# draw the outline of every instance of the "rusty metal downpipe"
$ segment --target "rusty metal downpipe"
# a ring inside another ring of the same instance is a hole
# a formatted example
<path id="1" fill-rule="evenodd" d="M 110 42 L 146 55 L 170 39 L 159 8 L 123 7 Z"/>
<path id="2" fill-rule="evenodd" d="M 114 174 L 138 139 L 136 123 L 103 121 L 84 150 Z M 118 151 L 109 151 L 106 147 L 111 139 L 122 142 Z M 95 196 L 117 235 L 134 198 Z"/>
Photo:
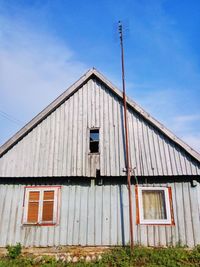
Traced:
<path id="1" fill-rule="evenodd" d="M 127 111 L 126 92 L 125 86 L 124 63 L 124 58 L 123 39 L 123 33 L 122 24 L 119 20 L 119 32 L 120 38 L 121 56 L 122 76 L 123 95 L 124 113 L 124 120 L 125 134 L 126 154 L 126 163 L 127 181 L 128 187 L 129 207 L 129 214 L 130 234 L 130 244 L 131 250 L 133 247 L 133 222 L 132 207 L 132 203 L 131 184 L 131 170 L 130 166 L 129 149 L 129 139 L 128 132 L 127 115 Z"/>

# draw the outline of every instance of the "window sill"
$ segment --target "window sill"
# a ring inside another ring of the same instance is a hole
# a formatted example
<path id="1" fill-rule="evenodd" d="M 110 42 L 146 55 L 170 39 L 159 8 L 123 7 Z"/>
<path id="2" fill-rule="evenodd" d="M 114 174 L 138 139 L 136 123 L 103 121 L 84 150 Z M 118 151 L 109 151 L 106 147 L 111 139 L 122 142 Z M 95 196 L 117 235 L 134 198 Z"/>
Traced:
<path id="1" fill-rule="evenodd" d="M 23 223 L 23 226 L 55 226 L 58 224 L 56 223 Z"/>
<path id="2" fill-rule="evenodd" d="M 100 152 L 93 152 L 95 153 L 89 152 L 88 155 L 100 155 Z"/>
<path id="3" fill-rule="evenodd" d="M 167 223 L 169 222 L 163 223 L 155 223 L 157 222 L 153 223 L 149 223 L 141 222 L 142 223 L 137 223 L 137 225 L 152 226 L 175 226 L 175 223 L 171 222 L 173 223 Z"/>

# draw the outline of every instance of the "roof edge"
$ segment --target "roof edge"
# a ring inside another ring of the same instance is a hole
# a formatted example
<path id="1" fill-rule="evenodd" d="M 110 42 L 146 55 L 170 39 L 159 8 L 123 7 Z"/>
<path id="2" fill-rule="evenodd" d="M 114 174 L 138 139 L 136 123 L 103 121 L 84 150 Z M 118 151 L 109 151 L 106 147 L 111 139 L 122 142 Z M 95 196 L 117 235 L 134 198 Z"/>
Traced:
<path id="1" fill-rule="evenodd" d="M 18 142 L 27 134 L 38 124 L 43 120 L 67 99 L 73 94 L 85 83 L 90 79 L 93 74 L 108 87 L 112 90 L 111 91 L 122 99 L 123 95 L 121 91 L 108 80 L 107 78 L 94 68 L 91 68 L 73 84 L 44 109 L 29 122 L 15 134 L 6 142 L 0 147 L 0 157 L 3 155 Z M 135 102 L 128 97 L 127 98 L 127 104 L 148 121 L 152 125 L 155 127 L 174 142 L 184 149 L 187 153 L 200 162 L 200 154 L 179 138 L 168 129 L 162 124 L 154 118 L 142 108 Z"/>
<path id="2" fill-rule="evenodd" d="M 174 142 L 180 146 L 181 147 L 194 158 L 200 162 L 200 155 L 197 151 L 192 148 L 186 143 L 178 137 L 173 133 L 166 127 L 164 125 L 154 118 L 147 112 L 135 102 L 128 97 L 126 97 L 127 104 L 140 114 L 143 117 L 152 125 L 155 127 Z M 95 68 L 94 70 L 94 74 L 101 80 L 116 94 L 121 98 L 123 98 L 123 93 L 106 78 L 98 71 Z"/>
<path id="3" fill-rule="evenodd" d="M 9 139 L 0 147 L 0 157 L 3 155 L 18 142 L 27 134 L 38 124 L 43 120 L 50 114 L 68 98 L 75 92 L 85 83 L 87 82 L 90 77 L 94 74 L 94 68 L 90 69 L 74 83 L 70 86 L 60 95 L 52 102 L 23 127 Z"/>

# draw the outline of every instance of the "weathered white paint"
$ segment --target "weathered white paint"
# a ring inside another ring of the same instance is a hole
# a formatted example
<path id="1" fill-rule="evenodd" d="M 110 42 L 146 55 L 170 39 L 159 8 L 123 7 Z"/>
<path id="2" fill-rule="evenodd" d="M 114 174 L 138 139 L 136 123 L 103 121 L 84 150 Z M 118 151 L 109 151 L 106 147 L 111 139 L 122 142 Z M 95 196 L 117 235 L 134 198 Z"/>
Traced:
<path id="1" fill-rule="evenodd" d="M 80 183 L 72 184 L 63 183 L 61 187 L 61 196 L 59 224 L 56 226 L 26 226 L 22 225 L 24 189 L 25 185 L 21 184 L 0 184 L 0 247 L 4 247 L 8 244 L 14 244 L 18 242 L 25 246 L 85 245 L 95 246 L 98 245 L 120 245 L 129 243 L 129 224 L 128 197 L 127 186 L 123 184 L 112 183 L 108 182 L 101 186 L 78 182 Z M 199 183 L 197 187 L 191 187 L 190 183 L 184 182 L 174 182 L 165 184 L 149 184 L 149 186 L 172 186 L 173 211 L 174 211 L 175 226 L 141 225 L 136 225 L 136 206 L 134 185 L 132 185 L 134 236 L 134 243 L 149 246 L 160 246 L 181 244 L 192 247 L 200 243 L 200 222 L 199 218 L 200 214 L 198 201 Z"/>
<path id="2" fill-rule="evenodd" d="M 64 102 L 26 135 L 6 153 L 0 159 L 0 177 L 38 177 L 65 176 L 72 177 L 81 176 L 96 177 L 96 169 L 100 169 L 101 176 L 124 176 L 125 160 L 125 145 L 123 125 L 123 111 L 122 100 L 107 87 L 101 83 L 96 78 L 92 78 Z M 144 118 L 141 114 L 129 106 L 128 113 L 128 119 L 130 142 L 130 153 L 131 165 L 135 170 L 136 175 L 143 176 L 157 176 L 188 175 L 200 175 L 200 162 L 190 155 L 184 149 L 168 137 Z M 93 156 L 89 154 L 89 127 L 100 127 L 100 155 Z"/>

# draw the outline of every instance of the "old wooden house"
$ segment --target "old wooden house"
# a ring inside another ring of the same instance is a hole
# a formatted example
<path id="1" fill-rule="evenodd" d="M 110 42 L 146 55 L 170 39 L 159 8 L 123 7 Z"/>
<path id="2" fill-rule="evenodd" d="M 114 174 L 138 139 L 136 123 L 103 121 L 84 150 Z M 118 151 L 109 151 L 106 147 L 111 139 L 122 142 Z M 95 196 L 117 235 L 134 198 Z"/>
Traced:
<path id="1" fill-rule="evenodd" d="M 125 167 L 125 156 L 124 123 L 122 93 L 95 69 L 91 69 L 67 90 L 26 125 L 0 148 L 0 247 L 19 242 L 24 246 L 50 246 L 69 245 L 98 246 L 121 245 L 128 244 L 130 240 L 129 227 L 129 211 L 128 196 Z M 147 246 L 168 246 L 180 244 L 192 247 L 200 243 L 200 155 L 183 142 L 131 100 L 127 98 L 130 159 L 132 172 L 133 232 L 134 244 L 141 244 Z"/>

